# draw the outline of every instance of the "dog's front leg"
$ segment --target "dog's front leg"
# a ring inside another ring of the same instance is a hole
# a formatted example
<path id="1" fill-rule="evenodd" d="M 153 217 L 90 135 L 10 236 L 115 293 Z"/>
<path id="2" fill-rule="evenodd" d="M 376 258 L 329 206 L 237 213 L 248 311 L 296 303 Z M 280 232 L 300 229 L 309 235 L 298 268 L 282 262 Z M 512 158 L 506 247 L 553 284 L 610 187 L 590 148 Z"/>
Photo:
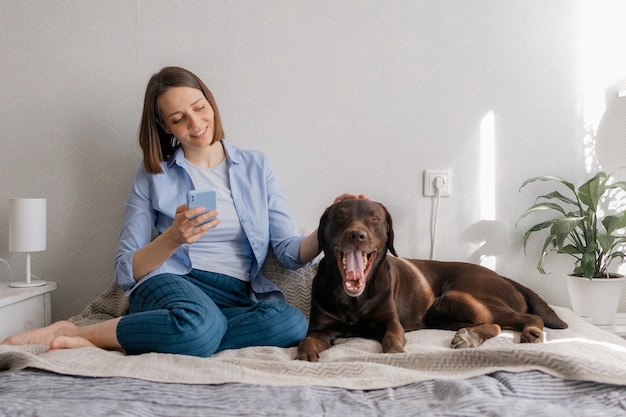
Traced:
<path id="1" fill-rule="evenodd" d="M 381 341 L 383 353 L 401 353 L 405 352 L 404 348 L 406 341 L 404 329 L 397 318 L 395 318 L 388 322 L 386 331 Z"/>
<path id="2" fill-rule="evenodd" d="M 310 332 L 299 344 L 296 359 L 299 360 L 303 360 L 313 362 L 319 362 L 319 354 L 323 351 L 331 347 L 331 336 L 317 332 Z"/>

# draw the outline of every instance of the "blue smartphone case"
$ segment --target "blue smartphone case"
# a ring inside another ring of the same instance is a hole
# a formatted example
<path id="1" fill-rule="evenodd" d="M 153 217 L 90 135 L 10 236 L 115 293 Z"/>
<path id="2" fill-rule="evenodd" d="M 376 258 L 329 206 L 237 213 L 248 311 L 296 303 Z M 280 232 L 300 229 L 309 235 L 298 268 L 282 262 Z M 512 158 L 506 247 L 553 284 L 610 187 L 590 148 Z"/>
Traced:
<path id="1" fill-rule="evenodd" d="M 206 189 L 192 190 L 187 193 L 187 203 L 188 209 L 195 208 L 201 206 L 205 207 L 205 213 L 208 211 L 215 210 L 217 207 L 217 190 L 214 188 L 210 188 Z M 208 220 L 209 222 L 212 218 Z"/>

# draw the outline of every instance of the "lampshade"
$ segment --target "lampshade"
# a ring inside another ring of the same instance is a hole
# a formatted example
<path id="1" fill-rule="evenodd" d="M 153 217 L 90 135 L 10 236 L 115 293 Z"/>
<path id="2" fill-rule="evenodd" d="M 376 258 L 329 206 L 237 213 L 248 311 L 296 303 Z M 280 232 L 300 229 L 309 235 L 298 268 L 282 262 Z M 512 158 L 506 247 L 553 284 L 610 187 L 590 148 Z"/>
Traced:
<path id="1" fill-rule="evenodd" d="M 26 252 L 27 256 L 27 261 L 26 282 L 13 282 L 10 286 L 25 287 L 45 284 L 45 281 L 31 281 L 30 266 L 30 252 L 42 251 L 46 249 L 46 199 L 42 198 L 18 198 L 9 200 L 9 250 L 13 252 Z"/>

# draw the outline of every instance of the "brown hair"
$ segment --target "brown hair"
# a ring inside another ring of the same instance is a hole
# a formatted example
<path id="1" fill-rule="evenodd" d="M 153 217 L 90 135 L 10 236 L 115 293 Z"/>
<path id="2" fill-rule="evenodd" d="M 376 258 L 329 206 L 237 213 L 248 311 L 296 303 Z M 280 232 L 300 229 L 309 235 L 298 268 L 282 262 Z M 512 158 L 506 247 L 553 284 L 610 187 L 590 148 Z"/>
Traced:
<path id="1" fill-rule="evenodd" d="M 163 121 L 157 103 L 158 98 L 172 87 L 189 87 L 201 90 L 212 108 L 214 113 L 214 127 L 212 144 L 223 139 L 224 133 L 218 108 L 212 93 L 199 77 L 188 70 L 178 67 L 164 67 L 150 78 L 145 93 L 139 136 L 139 143 L 143 153 L 143 159 L 145 168 L 148 173 L 157 174 L 163 172 L 160 164 L 171 156 L 181 145 L 173 139 L 172 135 L 165 132 L 163 128 Z"/>

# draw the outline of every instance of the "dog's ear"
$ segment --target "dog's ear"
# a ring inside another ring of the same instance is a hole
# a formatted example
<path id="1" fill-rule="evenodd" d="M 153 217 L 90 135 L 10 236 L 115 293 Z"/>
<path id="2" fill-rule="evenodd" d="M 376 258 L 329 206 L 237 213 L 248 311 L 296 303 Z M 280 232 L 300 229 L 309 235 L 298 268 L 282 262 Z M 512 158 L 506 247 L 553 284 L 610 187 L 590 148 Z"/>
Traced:
<path id="1" fill-rule="evenodd" d="M 395 256 L 399 256 L 398 255 L 394 247 L 394 233 L 392 220 L 391 216 L 389 212 L 384 205 L 381 204 L 381 207 L 384 209 L 386 218 L 387 228 L 387 239 L 386 246 L 390 253 Z"/>
<path id="2" fill-rule="evenodd" d="M 327 244 L 325 237 L 325 229 L 328 218 L 329 212 L 331 207 L 329 206 L 324 212 L 320 219 L 319 226 L 317 232 L 318 243 L 319 247 L 318 248 L 319 252 L 323 251 Z"/>

